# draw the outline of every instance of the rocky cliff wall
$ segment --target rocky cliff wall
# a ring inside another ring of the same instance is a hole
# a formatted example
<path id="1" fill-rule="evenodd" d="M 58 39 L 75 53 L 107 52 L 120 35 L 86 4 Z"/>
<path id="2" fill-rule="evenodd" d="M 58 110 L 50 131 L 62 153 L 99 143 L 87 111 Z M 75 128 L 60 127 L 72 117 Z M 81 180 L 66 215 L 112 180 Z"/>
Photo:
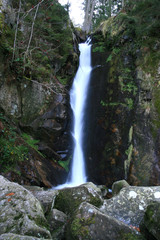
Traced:
<path id="1" fill-rule="evenodd" d="M 91 98 L 88 107 L 88 113 L 89 117 L 86 117 L 86 129 L 88 129 L 89 136 L 87 140 L 86 152 L 87 164 L 89 179 L 97 183 L 102 183 L 108 186 L 112 184 L 113 181 L 125 178 L 130 184 L 137 185 L 159 185 L 160 181 L 159 158 L 159 96 L 160 64 L 159 60 L 160 52 L 160 46 L 158 29 L 159 23 L 157 22 L 159 18 L 159 14 L 156 10 L 156 2 L 145 1 L 134 6 L 128 6 L 118 15 L 109 19 L 108 21 L 102 23 L 101 27 L 93 34 L 93 67 L 92 80 L 90 94 Z M 150 15 L 150 21 L 147 19 Z"/>
<path id="2" fill-rule="evenodd" d="M 67 167 L 71 153 L 71 148 L 69 131 L 70 127 L 70 111 L 68 90 L 77 67 L 77 54 L 74 50 L 73 27 L 70 22 L 67 10 L 56 1 L 46 1 L 42 2 L 34 1 L 7 1 L 2 0 L 0 3 L 0 109 L 1 135 L 0 140 L 1 146 L 0 157 L 1 159 L 0 164 L 2 173 L 10 179 L 25 184 L 33 184 L 49 186 L 59 184 L 65 180 Z M 67 161 L 65 169 L 57 163 L 60 161 L 63 166 L 63 160 Z M 19 149 L 24 147 L 29 149 L 23 153 Z"/>

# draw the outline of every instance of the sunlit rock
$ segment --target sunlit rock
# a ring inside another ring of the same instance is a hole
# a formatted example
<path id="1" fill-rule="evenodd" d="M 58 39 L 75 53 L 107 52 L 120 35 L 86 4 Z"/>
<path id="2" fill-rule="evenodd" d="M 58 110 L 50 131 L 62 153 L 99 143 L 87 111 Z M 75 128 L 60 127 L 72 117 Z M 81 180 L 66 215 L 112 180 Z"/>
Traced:
<path id="1" fill-rule="evenodd" d="M 71 188 L 66 188 L 61 190 L 60 189 L 58 194 L 56 197 L 55 201 L 55 205 L 54 207 L 66 213 L 66 214 L 70 214 L 72 215 L 78 206 L 83 202 L 88 202 L 98 207 L 102 205 L 103 202 L 101 197 L 101 193 L 100 189 L 96 187 L 93 183 L 86 183 L 86 184 Z"/>
<path id="2" fill-rule="evenodd" d="M 108 200 L 105 200 L 103 205 L 100 209 L 106 214 L 114 217 L 126 223 L 127 224 L 139 227 L 140 223 L 141 222 L 143 218 L 148 205 L 155 201 L 160 201 L 159 193 L 160 191 L 160 187 L 128 187 L 122 189 L 119 194 Z"/>
<path id="3" fill-rule="evenodd" d="M 76 239 L 79 240 L 91 239 L 94 240 L 107 240 L 132 239 L 136 240 L 139 239 L 143 239 L 140 234 L 133 229 L 133 228 L 118 220 L 113 217 L 112 217 L 101 212 L 99 209 L 88 203 L 85 202 L 80 205 L 73 218 L 67 233 L 68 234 L 67 239 L 68 240 Z"/>
<path id="4" fill-rule="evenodd" d="M 1 204 L 0 213 L 0 234 L 9 233 L 14 233 L 22 235 L 27 235 L 42 238 L 51 238 L 50 232 L 46 229 L 48 225 L 46 220 L 41 206 L 38 200 L 27 190 L 21 186 L 15 183 L 12 183 L 5 179 L 4 177 L 0 176 L 0 206 Z"/>

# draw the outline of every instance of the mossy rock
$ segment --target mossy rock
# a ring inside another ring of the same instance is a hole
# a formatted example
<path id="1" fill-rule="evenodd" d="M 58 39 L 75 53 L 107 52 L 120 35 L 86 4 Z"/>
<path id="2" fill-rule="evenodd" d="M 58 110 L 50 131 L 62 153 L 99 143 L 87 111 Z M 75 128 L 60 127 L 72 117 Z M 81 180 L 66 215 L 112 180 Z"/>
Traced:
<path id="1" fill-rule="evenodd" d="M 121 180 L 119 181 L 115 181 L 117 182 L 113 183 L 112 188 L 112 192 L 113 196 L 117 195 L 120 191 L 121 189 L 125 187 L 129 187 L 130 186 L 125 180 Z"/>
<path id="2" fill-rule="evenodd" d="M 4 234 L 0 235 L 0 240 L 39 240 L 42 238 L 39 238 L 31 236 L 24 236 L 16 234 L 10 233 L 6 234 Z"/>
<path id="3" fill-rule="evenodd" d="M 73 217 L 68 227 L 66 239 L 69 240 L 88 240 L 86 239 L 93 240 L 134 240 L 141 240 L 144 238 L 130 226 L 106 214 L 102 213 L 99 209 L 88 203 L 84 202 L 79 207 L 75 212 Z"/>
<path id="4" fill-rule="evenodd" d="M 61 211 L 67 213 L 65 214 L 70 214 L 72 215 L 82 202 L 87 202 L 92 204 L 97 207 L 100 207 L 98 206 L 102 205 L 102 199 L 100 195 L 100 189 L 96 188 L 96 187 L 94 184 L 90 183 L 76 187 L 63 189 L 64 190 L 59 190 L 59 192 L 55 200 L 55 205 L 54 207 Z"/>
<path id="5" fill-rule="evenodd" d="M 155 239 L 159 240 L 160 238 L 160 202 L 155 202 L 153 203 L 148 206 L 144 216 L 144 225 L 145 227 L 151 235 L 155 237 Z"/>
<path id="6" fill-rule="evenodd" d="M 0 206 L 1 204 L 0 213 L 0 234 L 11 233 L 17 234 L 25 236 L 33 236 L 33 239 L 39 238 L 50 239 L 51 235 L 48 229 L 48 224 L 44 215 L 44 213 L 40 203 L 32 194 L 32 193 L 16 183 L 10 182 L 6 179 L 0 175 Z M 20 239 L 18 238 L 12 238 L 15 239 Z"/>

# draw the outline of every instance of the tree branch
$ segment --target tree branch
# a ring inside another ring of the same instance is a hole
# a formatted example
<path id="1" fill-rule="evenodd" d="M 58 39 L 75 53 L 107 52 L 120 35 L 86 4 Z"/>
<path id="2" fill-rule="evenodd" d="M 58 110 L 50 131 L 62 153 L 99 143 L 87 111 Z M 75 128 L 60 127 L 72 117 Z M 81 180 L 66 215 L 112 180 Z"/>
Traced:
<path id="1" fill-rule="evenodd" d="M 24 14 L 22 18 L 26 18 L 31 11 L 33 10 L 39 5 L 46 0 L 43 0 L 40 2 L 32 8 L 30 10 L 29 9 L 25 15 Z"/>
<path id="2" fill-rule="evenodd" d="M 52 92 L 56 94 L 56 95 L 60 94 L 55 91 L 50 87 L 45 84 L 41 83 L 39 83 L 39 82 L 35 80 L 29 80 L 32 81 L 32 82 L 47 88 L 48 89 Z"/>
<path id="3" fill-rule="evenodd" d="M 19 2 L 19 8 L 18 12 L 17 21 L 15 35 L 14 42 L 13 51 L 12 62 L 13 62 L 15 55 L 16 44 L 17 36 L 19 22 L 19 18 L 21 9 L 21 4 L 22 6 L 21 1 L 21 0 Z"/>
<path id="4" fill-rule="evenodd" d="M 38 11 L 40 4 L 41 3 L 38 3 L 36 9 L 36 10 L 32 24 L 30 37 L 29 40 L 26 52 L 26 56 L 27 55 L 30 47 L 31 41 L 32 39 L 34 26 Z M 41 0 L 41 2 L 42 2 L 42 1 Z"/>

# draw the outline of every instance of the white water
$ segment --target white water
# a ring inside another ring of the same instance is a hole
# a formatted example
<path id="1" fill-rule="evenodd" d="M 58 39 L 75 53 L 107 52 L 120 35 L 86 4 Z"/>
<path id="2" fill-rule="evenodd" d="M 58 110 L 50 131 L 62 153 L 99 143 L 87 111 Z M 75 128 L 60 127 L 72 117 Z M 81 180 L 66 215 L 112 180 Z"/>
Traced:
<path id="1" fill-rule="evenodd" d="M 89 40 L 88 42 L 81 44 L 79 44 L 80 56 L 80 61 L 78 70 L 74 79 L 72 87 L 70 93 L 70 101 L 71 107 L 73 111 L 74 121 L 74 126 L 72 134 L 75 143 L 72 162 L 70 173 L 70 179 L 64 184 L 57 186 L 56 189 L 60 189 L 66 187 L 70 187 L 77 186 L 86 182 L 87 180 L 85 168 L 85 161 L 83 151 L 83 144 L 82 140 L 83 136 L 84 120 L 84 112 L 87 95 L 89 82 L 90 80 L 90 75 L 92 70 L 91 65 L 91 45 L 89 45 Z"/>

